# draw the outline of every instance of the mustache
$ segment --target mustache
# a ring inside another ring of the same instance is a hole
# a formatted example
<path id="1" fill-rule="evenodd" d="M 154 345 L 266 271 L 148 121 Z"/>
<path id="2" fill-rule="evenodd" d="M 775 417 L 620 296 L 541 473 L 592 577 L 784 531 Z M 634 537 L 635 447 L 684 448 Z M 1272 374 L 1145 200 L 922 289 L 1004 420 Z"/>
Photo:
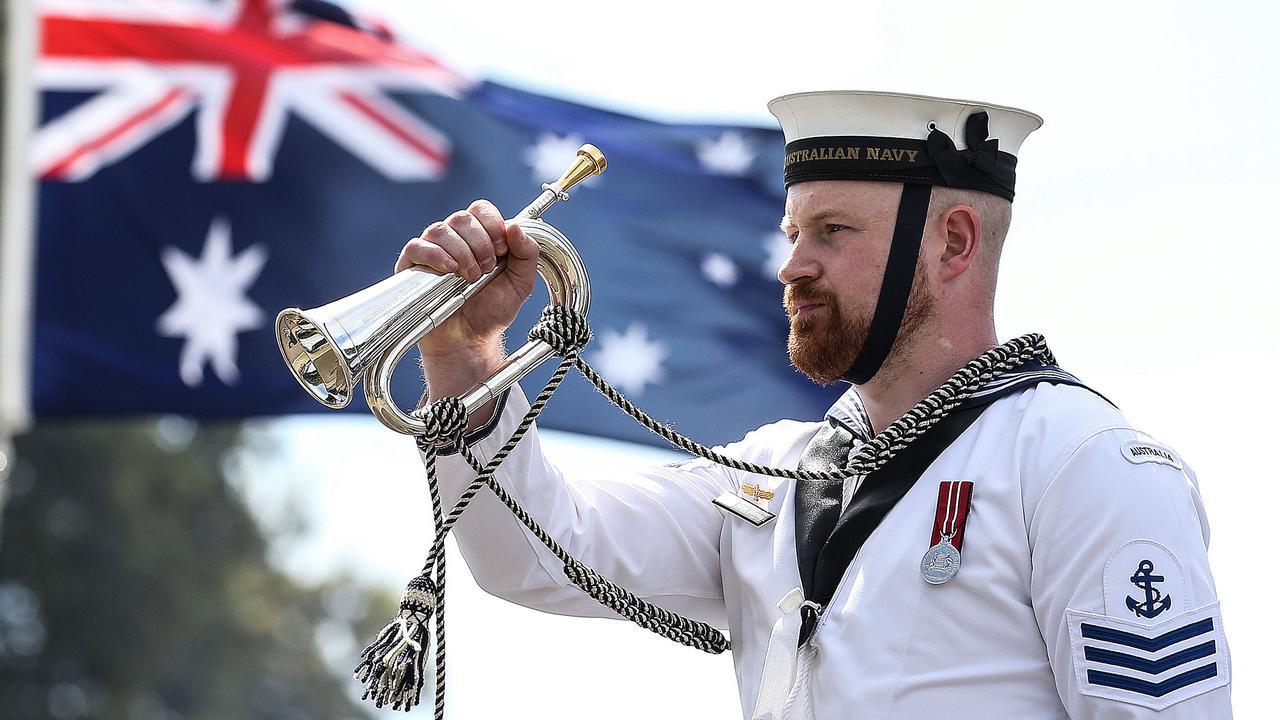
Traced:
<path id="1" fill-rule="evenodd" d="M 835 305 L 837 298 L 834 292 L 808 284 L 803 285 L 785 285 L 782 304 L 784 310 L 789 316 L 793 316 L 796 312 L 797 305 L 820 304 Z"/>

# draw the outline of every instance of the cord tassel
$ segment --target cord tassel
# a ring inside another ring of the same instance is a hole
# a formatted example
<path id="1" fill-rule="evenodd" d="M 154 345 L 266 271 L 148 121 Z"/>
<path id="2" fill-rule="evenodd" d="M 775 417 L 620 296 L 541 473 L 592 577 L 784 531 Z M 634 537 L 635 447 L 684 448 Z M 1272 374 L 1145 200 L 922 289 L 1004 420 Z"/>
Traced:
<path id="1" fill-rule="evenodd" d="M 408 711 L 418 704 L 425 682 L 424 666 L 430 649 L 430 637 L 427 624 L 435 610 L 438 600 L 434 582 L 424 573 L 410 582 L 401 598 L 400 613 L 379 632 L 377 638 L 361 653 L 361 660 L 353 676 L 366 688 L 361 699 L 371 699 L 379 709 L 388 704 L 394 709 Z"/>

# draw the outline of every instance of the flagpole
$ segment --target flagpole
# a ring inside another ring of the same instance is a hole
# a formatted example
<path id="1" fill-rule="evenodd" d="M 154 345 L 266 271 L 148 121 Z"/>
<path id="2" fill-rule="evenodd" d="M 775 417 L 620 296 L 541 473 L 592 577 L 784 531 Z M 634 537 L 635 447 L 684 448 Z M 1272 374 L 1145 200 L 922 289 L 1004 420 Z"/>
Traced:
<path id="1" fill-rule="evenodd" d="M 35 181 L 31 174 L 30 149 L 36 118 L 36 90 L 34 80 L 39 28 L 34 0 L 9 0 L 4 32 L 4 82 L 3 143 L 0 158 L 0 333 L 4 349 L 0 356 L 0 531 L 3 527 L 3 512 L 8 490 L 8 478 L 14 467 L 12 435 L 26 429 L 31 421 L 30 393 L 32 298 L 34 286 L 34 203 Z"/>

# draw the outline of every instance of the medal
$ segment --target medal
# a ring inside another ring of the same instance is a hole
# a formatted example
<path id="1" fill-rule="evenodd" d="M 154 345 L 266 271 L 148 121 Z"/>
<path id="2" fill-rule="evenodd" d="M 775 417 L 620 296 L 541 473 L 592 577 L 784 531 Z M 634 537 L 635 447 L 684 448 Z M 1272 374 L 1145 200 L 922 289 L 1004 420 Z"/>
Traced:
<path id="1" fill-rule="evenodd" d="M 933 585 L 940 585 L 952 579 L 959 571 L 961 564 L 960 548 L 972 493 L 973 482 L 969 481 L 943 481 L 940 485 L 931 545 L 921 560 L 920 571 L 924 580 Z"/>
<path id="2" fill-rule="evenodd" d="M 943 540 L 929 549 L 922 558 L 920 566 L 921 573 L 926 582 L 936 585 L 944 583 L 952 578 L 958 573 L 961 560 L 960 552 L 950 543 L 951 538 L 944 536 Z"/>

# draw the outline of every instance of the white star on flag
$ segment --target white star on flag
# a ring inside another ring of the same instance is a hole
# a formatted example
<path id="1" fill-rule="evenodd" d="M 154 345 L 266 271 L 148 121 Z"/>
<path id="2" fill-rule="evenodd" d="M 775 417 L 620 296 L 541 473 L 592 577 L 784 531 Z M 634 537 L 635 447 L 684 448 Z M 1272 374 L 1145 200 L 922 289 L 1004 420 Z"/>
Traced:
<path id="1" fill-rule="evenodd" d="M 598 349 L 590 353 L 589 361 L 609 382 L 629 395 L 640 396 L 647 385 L 660 383 L 666 376 L 661 366 L 668 354 L 665 344 L 649 339 L 647 329 L 642 323 L 632 323 L 622 335 L 609 328 L 600 339 Z"/>
<path id="2" fill-rule="evenodd" d="M 542 133 L 534 145 L 527 147 L 524 153 L 525 162 L 531 167 L 534 183 L 547 183 L 556 181 L 575 158 L 577 151 L 585 141 L 584 137 L 573 132 L 562 137 L 552 133 Z M 579 186 L 594 186 L 599 180 L 601 176 L 593 175 L 585 179 Z"/>
<path id="3" fill-rule="evenodd" d="M 193 258 L 177 248 L 170 246 L 162 249 L 161 262 L 178 295 L 177 300 L 157 321 L 157 331 L 164 337 L 184 337 L 179 359 L 179 375 L 187 387 L 198 387 L 204 380 L 203 366 L 208 362 L 217 376 L 226 385 L 235 384 L 240 376 L 236 362 L 237 333 L 254 329 L 262 325 L 262 310 L 245 295 L 258 276 L 267 260 L 267 251 L 260 245 L 253 245 L 232 258 L 230 227 L 225 218 L 217 218 L 211 224 L 199 259 Z"/>
<path id="4" fill-rule="evenodd" d="M 788 259 L 792 249 L 791 245 L 785 234 L 780 231 L 773 231 L 762 238 L 762 246 L 766 253 L 767 257 L 761 267 L 762 274 L 768 279 L 775 280 L 778 272 Z"/>
<path id="5" fill-rule="evenodd" d="M 704 169 L 709 172 L 723 175 L 742 176 L 748 171 L 756 154 L 756 149 L 740 131 L 726 130 L 716 140 L 702 139 L 697 142 L 697 156 Z"/>
<path id="6" fill-rule="evenodd" d="M 722 288 L 726 288 L 736 284 L 738 277 L 738 269 L 736 264 L 727 256 L 721 253 L 710 253 L 703 258 L 701 269 L 704 275 L 709 281 Z"/>

